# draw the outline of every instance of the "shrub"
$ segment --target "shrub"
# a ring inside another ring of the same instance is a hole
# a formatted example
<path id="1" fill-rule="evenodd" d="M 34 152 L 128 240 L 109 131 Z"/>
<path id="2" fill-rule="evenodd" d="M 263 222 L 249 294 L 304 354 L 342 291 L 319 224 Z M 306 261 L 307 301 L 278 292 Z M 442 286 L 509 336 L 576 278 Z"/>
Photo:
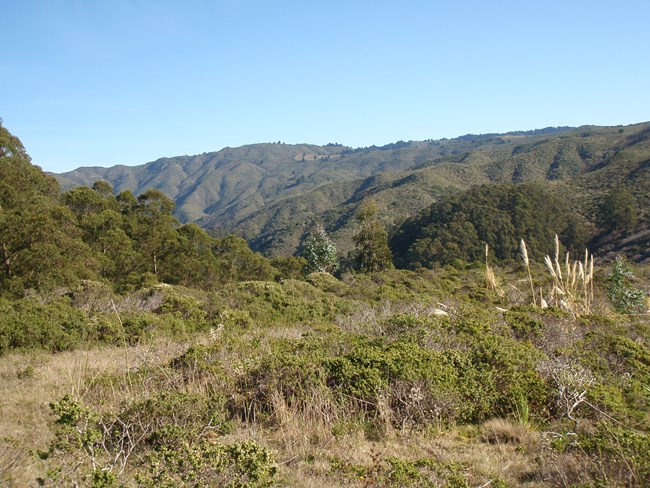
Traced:
<path id="1" fill-rule="evenodd" d="M 305 241 L 303 253 L 302 257 L 307 261 L 304 270 L 306 274 L 318 272 L 332 273 L 338 269 L 338 258 L 336 248 L 330 239 L 323 227 L 319 225 L 313 231 L 309 233 Z"/>
<path id="2" fill-rule="evenodd" d="M 293 280 L 285 280 L 280 283 L 253 281 L 239 283 L 235 289 L 228 290 L 231 308 L 238 308 L 243 312 L 247 312 L 254 323 L 258 325 L 265 325 L 292 324 L 304 322 L 320 322 L 330 320 L 346 306 L 345 302 L 303 281 Z"/>
<path id="3" fill-rule="evenodd" d="M 646 487 L 650 482 L 650 459 L 647 455 L 650 450 L 650 435 L 644 433 L 606 423 L 599 423 L 594 432 L 583 432 L 569 436 L 561 436 L 553 443 L 553 447 L 560 452 L 573 454 L 579 458 L 586 458 L 581 479 L 608 480 L 607 486 Z"/>
<path id="4" fill-rule="evenodd" d="M 5 300 L 0 300 L 0 354 L 6 353 L 10 349 L 29 349 L 36 348 L 57 351 L 67 350 L 78 346 L 82 343 L 96 339 L 96 332 L 92 327 L 87 315 L 71 306 L 69 299 L 63 298 L 47 304 L 43 304 L 31 299 L 23 299 L 12 302 Z"/>
<path id="5" fill-rule="evenodd" d="M 229 444 L 214 444 L 204 438 L 191 443 L 187 439 L 172 447 L 163 446 L 150 453 L 148 460 L 148 472 L 138 476 L 138 484 L 144 488 L 165 488 L 211 486 L 222 486 L 228 488 L 252 488 L 270 486 L 277 471 L 271 452 L 253 441 Z"/>
<path id="6" fill-rule="evenodd" d="M 607 281 L 607 289 L 609 298 L 615 310 L 621 313 L 638 313 L 643 312 L 646 308 L 646 293 L 642 290 L 634 288 L 630 281 L 634 278 L 630 265 L 620 256 L 616 256 L 611 273 Z"/>

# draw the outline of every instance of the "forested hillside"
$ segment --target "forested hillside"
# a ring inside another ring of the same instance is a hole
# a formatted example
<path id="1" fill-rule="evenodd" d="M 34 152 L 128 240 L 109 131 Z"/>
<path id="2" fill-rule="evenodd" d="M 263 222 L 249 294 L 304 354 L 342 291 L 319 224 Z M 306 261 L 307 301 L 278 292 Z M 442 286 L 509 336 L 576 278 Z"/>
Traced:
<path id="1" fill-rule="evenodd" d="M 457 261 L 475 262 L 484 259 L 486 244 L 492 249 L 496 258 L 500 260 L 514 260 L 518 257 L 521 238 L 530 244 L 532 252 L 531 257 L 541 260 L 543 256 L 552 253 L 554 235 L 558 234 L 572 255 L 576 255 L 585 249 L 591 233 L 587 220 L 572 208 L 567 199 L 537 182 L 517 185 L 482 185 L 443 199 L 420 213 L 417 217 L 409 219 L 401 226 L 391 240 L 391 244 L 397 265 L 404 268 L 432 267 Z"/>
<path id="2" fill-rule="evenodd" d="M 196 222 L 211 233 L 226 235 L 232 232 L 245 238 L 253 248 L 269 255 L 288 255 L 296 252 L 307 229 L 315 223 L 323 224 L 341 249 L 346 252 L 351 249 L 355 214 L 364 198 L 371 196 L 378 202 L 383 223 L 393 232 L 406 219 L 445 196 L 478 184 L 544 182 L 569 199 L 569 203 L 592 223 L 596 234 L 601 230 L 599 208 L 607 193 L 617 187 L 626 188 L 636 201 L 638 228 L 628 230 L 633 239 L 625 251 L 633 258 L 648 241 L 648 164 L 650 149 L 648 123 L 623 127 L 596 127 L 564 128 L 476 136 L 469 135 L 450 140 L 401 142 L 385 146 L 355 149 L 333 144 L 327 146 L 264 144 L 224 149 L 215 153 L 162 159 L 139 167 L 83 168 L 57 176 L 66 189 L 73 184 L 91 185 L 98 180 L 107 180 L 117 191 L 130 190 L 136 195 L 151 187 L 159 189 L 177 204 L 176 216 L 183 222 Z M 615 252 L 622 240 L 620 235 L 612 241 L 604 237 L 594 243 Z"/>
<path id="3" fill-rule="evenodd" d="M 107 280 L 119 289 L 128 290 L 148 282 L 164 281 L 170 283 L 206 288 L 222 283 L 244 279 L 271 279 L 279 273 L 267 260 L 252 252 L 243 239 L 233 236 L 220 239 L 213 238 L 195 224 L 182 225 L 173 215 L 175 204 L 159 190 L 150 189 L 135 197 L 128 189 L 115 194 L 107 182 L 97 182 L 91 187 L 76 187 L 62 194 L 56 181 L 32 164 L 19 139 L 0 126 L 0 238 L 4 262 L 0 274 L 0 289 L 20 296 L 26 289 L 51 289 L 73 285 L 87 279 Z"/>

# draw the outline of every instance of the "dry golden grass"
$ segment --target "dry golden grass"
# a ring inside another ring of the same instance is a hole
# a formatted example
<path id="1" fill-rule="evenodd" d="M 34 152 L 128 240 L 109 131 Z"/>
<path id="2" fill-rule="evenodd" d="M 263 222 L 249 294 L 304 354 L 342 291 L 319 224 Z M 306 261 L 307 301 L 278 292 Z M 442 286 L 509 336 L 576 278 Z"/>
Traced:
<path id="1" fill-rule="evenodd" d="M 586 249 L 584 261 L 571 261 L 568 251 L 565 255 L 563 266 L 560 262 L 560 243 L 557 234 L 555 240 L 555 254 L 554 259 L 547 255 L 544 260 L 546 267 L 553 280 L 553 284 L 549 296 L 549 303 L 577 315 L 586 315 L 591 312 L 594 296 L 594 258 Z"/>
<path id="2" fill-rule="evenodd" d="M 527 271 L 532 294 L 533 304 L 535 306 L 537 306 L 537 303 L 535 290 L 530 266 L 530 262 L 526 245 L 524 239 L 521 239 L 520 244 L 520 252 L 522 259 Z"/>
<path id="3" fill-rule="evenodd" d="M 442 465 L 452 463 L 462 467 L 462 471 L 471 486 L 490 486 L 492 480 L 501 479 L 509 486 L 524 486 L 532 488 L 550 486 L 538 479 L 539 471 L 535 459 L 539 451 L 525 451 L 518 445 L 511 443 L 493 444 L 479 441 L 474 432 L 467 433 L 461 428 L 434 434 L 423 433 L 406 435 L 395 433 L 377 442 L 368 439 L 361 433 L 333 437 L 325 444 L 302 444 L 300 448 L 293 447 L 290 452 L 294 455 L 280 462 L 281 486 L 300 486 L 316 488 L 347 486 L 397 486 L 384 477 L 391 471 L 387 459 L 394 458 L 409 461 L 424 459 L 434 460 Z M 363 478 L 337 471 L 335 464 L 327 460 L 341 460 L 350 465 L 363 467 L 371 476 Z M 435 474 L 429 472 L 430 480 L 437 486 L 446 486 L 446 480 L 442 477 L 436 478 Z M 372 477 L 372 473 L 383 473 L 384 479 Z"/>
<path id="4" fill-rule="evenodd" d="M 506 421 L 500 428 L 494 422 L 488 425 L 500 440 L 514 438 L 516 442 L 484 442 L 476 429 L 460 428 L 435 433 L 401 432 L 392 428 L 389 421 L 378 437 L 357 428 L 335 435 L 332 426 L 345 418 L 345 413 L 319 390 L 313 390 L 311 399 L 297 407 L 289 406 L 281 394 L 272 397 L 273 415 L 264 423 L 236 421 L 231 433 L 219 440 L 224 442 L 253 440 L 274 450 L 279 469 L 279 485 L 318 488 L 345 486 L 389 486 L 384 478 L 383 484 L 370 484 L 369 478 L 356 477 L 338 467 L 336 461 L 360 467 L 368 472 L 386 475 L 390 469 L 387 458 L 398 458 L 404 460 L 433 459 L 442 463 L 461 463 L 466 477 L 473 485 L 480 486 L 498 477 L 513 485 L 521 485 L 536 462 L 522 447 L 531 445 L 532 432 L 518 430 L 515 425 Z M 126 348 L 110 347 L 53 354 L 45 353 L 13 353 L 0 358 L 1 399 L 0 436 L 3 440 L 0 452 L 0 481 L 3 485 L 19 487 L 36 486 L 36 478 L 45 475 L 48 465 L 34 454 L 39 450 L 46 451 L 52 438 L 51 426 L 54 419 L 48 405 L 68 393 L 104 408 L 112 408 L 127 400 L 146 397 L 165 387 L 198 391 L 209 386 L 200 381 L 179 385 L 176 378 L 167 378 L 161 372 L 159 382 L 150 382 L 128 376 L 138 368 L 163 371 L 168 361 L 184 352 L 189 345 L 162 340 L 155 343 Z M 112 375 L 123 379 L 116 388 L 94 387 L 98 379 Z M 299 333 L 298 329 L 286 329 L 272 334 L 292 337 Z M 206 335 L 202 342 L 215 341 L 214 337 Z"/>
<path id="5" fill-rule="evenodd" d="M 539 434 L 526 425 L 509 419 L 497 418 L 485 422 L 482 427 L 482 439 L 491 444 L 510 444 L 527 448 L 531 448 L 538 444 L 540 440 Z"/>
<path id="6" fill-rule="evenodd" d="M 148 345 L 141 345 L 127 348 L 109 347 L 87 350 L 79 350 L 54 354 L 42 352 L 13 353 L 0 357 L 0 486 L 10 486 L 21 487 L 36 486 L 36 479 L 45 474 L 46 463 L 38 458 L 37 451 L 46 451 L 52 438 L 51 427 L 53 420 L 49 404 L 69 393 L 81 398 L 88 394 L 88 386 L 92 384 L 94 378 L 104 374 L 121 374 L 147 364 L 161 364 L 178 355 L 187 348 L 185 344 L 162 340 Z M 134 392 L 122 392 L 122 395 L 130 395 Z M 113 398 L 118 403 L 121 394 Z"/>

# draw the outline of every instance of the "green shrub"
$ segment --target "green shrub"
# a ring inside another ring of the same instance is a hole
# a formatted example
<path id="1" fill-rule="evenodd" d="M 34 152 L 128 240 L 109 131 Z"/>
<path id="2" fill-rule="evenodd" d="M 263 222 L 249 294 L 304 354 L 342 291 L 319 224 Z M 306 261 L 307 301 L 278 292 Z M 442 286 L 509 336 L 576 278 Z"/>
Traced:
<path id="1" fill-rule="evenodd" d="M 630 326 L 606 323 L 588 333 L 577 349 L 584 364 L 597 374 L 598 379 L 591 393 L 593 402 L 612 416 L 631 425 L 647 428 L 650 420 L 645 414 L 650 406 L 650 397 L 647 389 L 650 382 L 650 346 L 646 338 L 647 333 L 633 339 L 627 335 L 636 335 Z"/>
<path id="2" fill-rule="evenodd" d="M 136 437 L 143 436 L 146 442 L 153 445 L 171 444 L 168 438 L 170 433 L 168 429 L 172 427 L 185 436 L 190 435 L 198 435 L 206 428 L 211 432 L 221 435 L 229 432 L 231 427 L 226 408 L 226 398 L 219 393 L 204 394 L 167 391 L 155 396 L 131 403 L 117 414 L 121 422 L 131 426 L 130 435 Z"/>
<path id="3" fill-rule="evenodd" d="M 73 307 L 68 298 L 62 298 L 47 304 L 43 304 L 31 299 L 22 299 L 11 302 L 6 300 L 0 300 L 0 355 L 11 349 L 31 349 L 36 348 L 57 351 L 67 350 L 97 339 L 96 332 L 85 313 Z"/>
<path id="4" fill-rule="evenodd" d="M 259 325 L 270 324 L 274 325 L 307 322 L 319 322 L 331 320 L 339 312 L 345 308 L 345 303 L 329 294 L 320 290 L 306 282 L 297 280 L 285 280 L 281 283 L 253 281 L 239 283 L 234 290 L 230 290 L 231 308 L 237 308 L 248 312 L 254 323 Z"/>
<path id="5" fill-rule="evenodd" d="M 505 314 L 505 319 L 506 321 L 513 331 L 515 338 L 522 340 L 531 340 L 539 337 L 544 327 L 544 323 L 536 318 L 531 316 L 527 313 L 515 311 L 510 311 Z"/>
<path id="6" fill-rule="evenodd" d="M 91 484 L 95 479 L 106 482 L 109 487 L 114 479 L 112 472 L 114 466 L 99 457 L 104 453 L 101 449 L 104 433 L 101 426 L 101 417 L 98 412 L 66 394 L 60 401 L 49 404 L 52 411 L 57 417 L 55 435 L 48 452 L 43 455 L 47 457 L 58 456 L 62 461 L 53 469 L 49 473 L 50 478 L 58 484 L 64 484 L 75 485 L 79 482 Z M 101 477 L 101 472 L 106 472 L 107 476 Z"/>
<path id="7" fill-rule="evenodd" d="M 148 471 L 138 476 L 138 485 L 144 488 L 166 488 L 212 486 L 222 486 L 228 488 L 250 488 L 270 486 L 277 471 L 272 452 L 253 441 L 229 444 L 214 444 L 205 439 L 192 442 L 185 440 L 172 447 L 162 446 L 151 453 L 147 460 Z"/>
<path id="8" fill-rule="evenodd" d="M 191 480 L 192 469 L 203 469 L 201 465 L 187 467 L 198 456 L 218 454 L 222 462 L 221 475 L 235 479 L 252 483 L 231 486 L 265 486 L 256 482 L 267 478 L 272 468 L 270 454 L 264 449 L 246 445 L 221 446 L 212 451 L 212 444 L 217 437 L 230 431 L 224 397 L 218 394 L 164 392 L 156 396 L 127 403 L 117 412 L 101 412 L 68 395 L 51 405 L 52 412 L 57 416 L 54 440 L 47 455 L 54 461 L 55 469 L 50 473 L 53 481 L 66 484 L 87 483 L 91 486 L 111 486 L 127 468 L 154 472 L 154 480 L 161 482 L 169 481 L 167 477 L 156 477 L 179 474 L 180 478 L 168 478 L 180 481 Z M 138 468 L 137 459 L 147 458 L 152 464 Z M 206 469 L 215 469 L 212 458 L 206 458 Z M 195 453 L 182 451 L 195 448 L 201 449 Z M 200 438 L 200 443 L 187 443 Z M 172 457 L 175 452 L 181 457 Z M 173 464 L 180 459 L 180 465 Z M 211 437 L 204 437 L 207 432 Z"/>
<path id="9" fill-rule="evenodd" d="M 607 289 L 609 298 L 616 311 L 622 313 L 639 313 L 645 311 L 647 307 L 646 300 L 646 294 L 643 290 L 635 288 L 630 281 L 634 278 L 630 265 L 621 256 L 617 256 L 613 265 L 612 271 L 607 282 Z"/>
<path id="10" fill-rule="evenodd" d="M 191 321 L 197 324 L 204 324 L 206 320 L 206 312 L 201 309 L 201 304 L 196 298 L 176 292 L 166 293 L 160 310 L 161 314 L 172 314 L 176 317 Z"/>

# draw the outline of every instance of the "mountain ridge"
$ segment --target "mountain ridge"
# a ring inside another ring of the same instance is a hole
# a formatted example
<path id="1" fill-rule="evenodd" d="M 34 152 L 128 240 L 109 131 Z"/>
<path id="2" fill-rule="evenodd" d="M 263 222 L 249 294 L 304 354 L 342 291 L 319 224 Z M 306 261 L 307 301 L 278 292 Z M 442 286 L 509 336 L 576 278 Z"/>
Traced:
<path id="1" fill-rule="evenodd" d="M 84 167 L 55 176 L 64 188 L 76 185 L 90 185 L 98 180 L 108 181 L 117 192 L 125 190 L 138 194 L 152 187 L 160 190 L 177 203 L 176 215 L 183 222 L 195 222 L 217 235 L 235 233 L 247 239 L 255 249 L 270 255 L 294 254 L 306 229 L 315 222 L 322 222 L 343 251 L 350 248 L 355 209 L 365 196 L 372 196 L 378 201 L 385 225 L 392 228 L 446 194 L 466 189 L 476 184 L 542 182 L 554 185 L 565 183 L 578 190 L 574 200 L 588 214 L 613 181 L 631 186 L 644 203 L 647 186 L 644 167 L 634 163 L 650 159 L 650 122 L 626 126 L 606 127 L 592 126 L 547 128 L 528 131 L 512 131 L 502 134 L 469 134 L 453 139 L 398 142 L 379 147 L 353 148 L 337 144 L 326 145 L 269 143 L 252 144 L 191 156 L 164 157 L 138 166 Z"/>

